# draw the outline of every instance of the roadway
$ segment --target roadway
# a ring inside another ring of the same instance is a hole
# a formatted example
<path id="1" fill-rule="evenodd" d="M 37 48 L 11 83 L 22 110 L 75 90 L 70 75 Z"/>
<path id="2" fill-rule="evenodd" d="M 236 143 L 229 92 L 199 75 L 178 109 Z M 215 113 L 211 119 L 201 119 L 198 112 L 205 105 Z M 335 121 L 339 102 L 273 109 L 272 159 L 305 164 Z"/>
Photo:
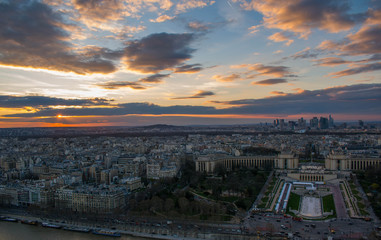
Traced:
<path id="1" fill-rule="evenodd" d="M 346 218 L 344 219 L 335 219 L 323 221 L 310 221 L 304 220 L 300 222 L 298 221 L 294 221 L 290 218 L 287 218 L 282 215 L 269 213 L 270 214 L 252 214 L 246 217 L 243 224 L 244 228 L 247 229 L 250 234 L 255 234 L 259 231 L 262 235 L 268 233 L 276 234 L 277 233 L 286 236 L 290 233 L 292 233 L 295 239 L 322 239 L 331 236 L 337 239 L 359 239 L 363 236 L 367 235 L 374 230 L 375 225 L 371 222 L 367 222 L 363 220 Z"/>
<path id="2" fill-rule="evenodd" d="M 65 218 L 61 216 L 37 216 L 29 214 L 25 211 L 15 209 L 11 210 L 0 209 L 1 215 L 5 215 L 21 219 L 42 221 L 54 223 L 63 226 L 79 226 L 91 228 L 102 228 L 120 231 L 121 233 L 152 238 L 161 238 L 174 239 L 178 238 L 191 239 L 226 239 L 222 236 L 230 236 L 236 239 L 240 236 L 245 238 L 258 235 L 263 236 L 274 235 L 287 237 L 288 233 L 293 233 L 295 239 L 322 239 L 331 236 L 338 239 L 358 239 L 369 234 L 375 227 L 373 223 L 360 220 L 345 218 L 347 219 L 324 221 L 306 221 L 298 222 L 279 214 L 251 214 L 245 217 L 241 222 L 236 224 L 225 222 L 215 223 L 198 221 L 176 220 L 171 220 L 155 218 L 139 218 L 127 217 L 118 219 L 114 218 L 100 220 Z M 334 232 L 330 232 L 333 228 Z"/>

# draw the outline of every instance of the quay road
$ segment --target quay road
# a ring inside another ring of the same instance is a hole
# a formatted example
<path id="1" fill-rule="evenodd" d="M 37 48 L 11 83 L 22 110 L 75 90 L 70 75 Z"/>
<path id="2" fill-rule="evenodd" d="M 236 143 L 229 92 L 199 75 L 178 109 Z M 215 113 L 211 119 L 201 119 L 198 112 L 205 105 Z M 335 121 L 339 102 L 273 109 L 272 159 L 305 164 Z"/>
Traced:
<path id="1" fill-rule="evenodd" d="M 377 226 L 376 224 L 359 219 L 352 219 L 348 218 L 342 219 L 334 219 L 323 221 L 310 221 L 306 220 L 300 221 L 295 221 L 290 218 L 287 218 L 282 215 L 278 215 L 270 213 L 268 214 L 253 214 L 246 217 L 243 224 L 244 228 L 248 230 L 249 233 L 254 234 L 258 232 L 272 233 L 274 235 L 281 236 L 287 236 L 289 232 L 293 234 L 293 239 L 327 239 L 329 235 L 336 239 L 360 239 L 370 234 Z"/>
<path id="2" fill-rule="evenodd" d="M 0 209 L 0 215 L 4 215 L 24 219 L 51 222 L 63 226 L 81 226 L 91 228 L 100 228 L 116 230 L 129 235 L 144 237 L 166 239 L 249 239 L 257 235 L 259 239 L 263 239 L 271 234 L 277 236 L 281 239 L 288 237 L 288 233 L 292 233 L 294 239 L 325 239 L 329 236 L 339 239 L 361 239 L 362 236 L 366 236 L 373 231 L 376 226 L 371 222 L 366 222 L 362 220 L 348 219 L 325 221 L 301 221 L 303 222 L 294 221 L 290 218 L 286 218 L 282 215 L 268 214 L 252 214 L 247 216 L 239 224 L 227 223 L 193 222 L 185 220 L 166 220 L 158 218 L 138 218 L 110 219 L 94 220 L 83 218 L 73 219 L 54 216 L 45 217 L 43 216 L 29 215 L 26 211 L 16 209 L 8 210 Z"/>
<path id="3" fill-rule="evenodd" d="M 104 218 L 101 220 L 88 219 L 84 217 L 73 218 L 61 215 L 38 216 L 35 214 L 31 214 L 21 209 L 0 209 L 0 215 L 7 216 L 14 218 L 26 220 L 32 220 L 40 222 L 46 222 L 62 226 L 76 226 L 93 229 L 102 229 L 115 230 L 128 235 L 151 238 L 166 239 L 230 239 L 213 236 L 211 235 L 242 235 L 241 229 L 239 224 L 219 223 L 196 222 L 184 220 L 169 220 L 152 217 L 142 218 L 144 217 L 131 217 L 123 219 L 110 219 Z"/>

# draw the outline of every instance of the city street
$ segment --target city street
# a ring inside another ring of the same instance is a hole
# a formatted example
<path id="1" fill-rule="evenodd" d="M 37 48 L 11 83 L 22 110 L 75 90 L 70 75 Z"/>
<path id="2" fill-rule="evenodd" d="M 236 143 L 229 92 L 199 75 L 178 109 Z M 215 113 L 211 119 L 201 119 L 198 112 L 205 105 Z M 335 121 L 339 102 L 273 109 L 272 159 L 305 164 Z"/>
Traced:
<path id="1" fill-rule="evenodd" d="M 341 219 L 337 220 L 335 219 L 323 221 L 308 221 L 304 220 L 300 222 L 294 221 L 290 218 L 286 218 L 282 215 L 275 215 L 271 213 L 269 214 L 255 214 L 246 217 L 243 225 L 250 233 L 254 234 L 260 232 L 261 234 L 268 233 L 274 234 L 279 233 L 285 236 L 292 232 L 293 236 L 299 237 L 302 239 L 321 239 L 326 238 L 329 236 L 340 239 L 345 238 L 350 238 L 357 239 L 370 233 L 374 228 L 373 223 L 355 219 Z"/>
<path id="2" fill-rule="evenodd" d="M 35 220 L 49 222 L 63 226 L 81 226 L 93 229 L 96 228 L 101 228 L 119 231 L 124 234 L 149 237 L 154 238 L 166 236 L 169 238 L 175 237 L 201 239 L 224 239 L 229 236 L 241 237 L 250 236 L 262 236 L 291 237 L 288 233 L 292 233 L 292 239 L 323 239 L 329 236 L 339 239 L 358 239 L 369 234 L 375 227 L 373 222 L 367 222 L 363 220 L 351 219 L 335 219 L 324 221 L 295 221 L 283 215 L 270 213 L 260 213 L 248 215 L 240 224 L 200 222 L 195 222 L 183 220 L 175 220 L 136 218 L 129 218 L 125 220 L 109 219 L 103 219 L 103 222 L 86 219 L 79 219 L 73 220 L 41 217 L 37 217 L 30 215 L 22 210 L 14 210 L 8 211 L 4 209 L 0 211 L 1 215 L 5 215 L 20 219 Z"/>

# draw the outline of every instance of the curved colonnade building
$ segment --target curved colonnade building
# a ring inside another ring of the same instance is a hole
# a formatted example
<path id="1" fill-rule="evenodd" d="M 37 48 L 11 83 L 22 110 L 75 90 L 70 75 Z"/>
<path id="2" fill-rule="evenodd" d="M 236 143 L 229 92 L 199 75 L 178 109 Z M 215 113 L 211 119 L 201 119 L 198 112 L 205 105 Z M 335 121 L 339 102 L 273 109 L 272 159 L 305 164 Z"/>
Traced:
<path id="1" fill-rule="evenodd" d="M 380 167 L 381 165 L 381 158 L 363 157 L 361 158 L 357 157 L 353 157 L 342 154 L 330 154 L 326 157 L 325 162 L 325 168 L 328 170 L 344 171 L 351 170 L 365 170 L 370 167 Z"/>
<path id="2" fill-rule="evenodd" d="M 300 168 L 298 156 L 292 153 L 282 153 L 278 155 L 268 156 L 218 156 L 211 155 L 199 156 L 195 163 L 196 171 L 211 173 L 215 171 L 217 165 L 222 165 L 226 170 L 231 170 L 236 167 L 261 168 L 269 167 L 281 170 L 299 170 L 300 180 L 315 181 L 323 181 L 327 179 L 323 176 L 328 174 L 328 172 L 361 170 L 365 170 L 370 167 L 381 167 L 381 157 L 374 158 L 370 157 L 353 157 L 349 155 L 332 153 L 328 155 L 325 160 L 325 169 L 323 166 L 317 171 L 312 171 L 315 169 L 306 169 Z"/>
<path id="3" fill-rule="evenodd" d="M 231 170 L 236 167 L 260 168 L 264 168 L 269 167 L 279 169 L 297 169 L 299 164 L 299 158 L 295 154 L 289 153 L 282 153 L 282 154 L 270 156 L 241 156 L 237 157 L 231 156 L 224 156 L 220 157 L 211 155 L 201 156 L 195 161 L 196 167 L 196 171 L 211 173 L 215 171 L 216 166 L 220 165 L 224 166 L 226 170 Z"/>

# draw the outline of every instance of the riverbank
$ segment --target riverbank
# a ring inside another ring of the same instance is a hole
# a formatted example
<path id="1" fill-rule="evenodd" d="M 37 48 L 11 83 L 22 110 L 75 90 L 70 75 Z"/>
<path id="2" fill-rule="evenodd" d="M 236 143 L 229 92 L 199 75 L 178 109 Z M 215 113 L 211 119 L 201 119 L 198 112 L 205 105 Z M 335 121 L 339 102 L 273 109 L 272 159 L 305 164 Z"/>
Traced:
<path id="1" fill-rule="evenodd" d="M 80 228 L 85 229 L 89 229 L 90 231 L 83 234 L 89 234 L 96 229 L 105 231 L 110 232 L 116 232 L 124 235 L 148 239 L 165 239 L 172 240 L 181 239 L 186 240 L 209 239 L 210 235 L 205 233 L 201 236 L 199 236 L 199 233 L 193 232 L 188 232 L 177 227 L 164 227 L 150 226 L 141 224 L 137 225 L 127 224 L 116 224 L 111 228 L 91 223 L 81 222 L 69 222 L 44 218 L 42 218 L 31 216 L 25 216 L 16 214 L 8 213 L 5 217 L 16 219 L 18 223 L 22 221 L 27 222 L 36 222 L 40 223 L 38 227 L 43 227 L 42 223 L 46 223 L 60 227 L 54 230 L 59 231 L 65 231 L 64 228 L 68 229 L 69 228 L 77 229 Z"/>

